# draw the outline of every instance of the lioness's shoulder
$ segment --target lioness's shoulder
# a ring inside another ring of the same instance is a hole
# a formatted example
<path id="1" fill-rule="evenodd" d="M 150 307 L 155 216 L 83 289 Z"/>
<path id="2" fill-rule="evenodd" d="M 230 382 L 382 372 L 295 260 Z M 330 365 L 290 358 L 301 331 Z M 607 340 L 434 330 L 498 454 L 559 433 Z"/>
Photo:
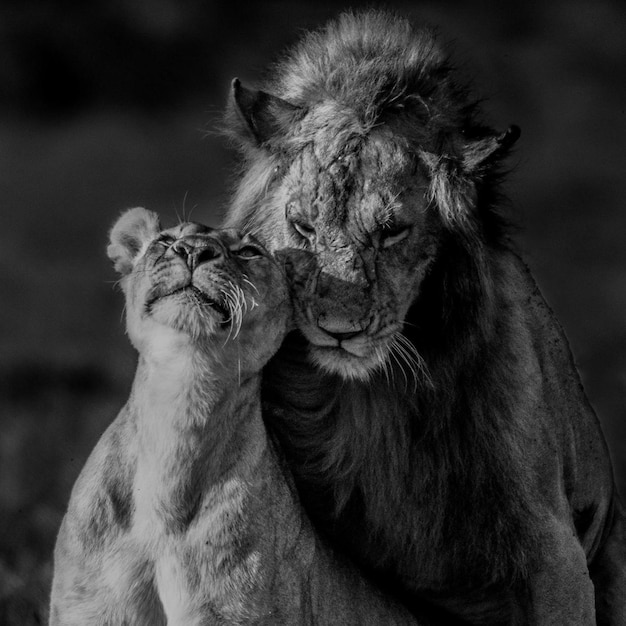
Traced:
<path id="1" fill-rule="evenodd" d="M 129 439 L 127 430 L 130 426 L 126 407 L 107 429 L 90 455 L 73 488 L 65 523 L 65 530 L 83 545 L 92 549 L 98 549 L 120 530 L 128 528 L 132 520 L 132 496 L 130 492 L 131 478 L 134 469 L 129 463 L 123 451 Z"/>

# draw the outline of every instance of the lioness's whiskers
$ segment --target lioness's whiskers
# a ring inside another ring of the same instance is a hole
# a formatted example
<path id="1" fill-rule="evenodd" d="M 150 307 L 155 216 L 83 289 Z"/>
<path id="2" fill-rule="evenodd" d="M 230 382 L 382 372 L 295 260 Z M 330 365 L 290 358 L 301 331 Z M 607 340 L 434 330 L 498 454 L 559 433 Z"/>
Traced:
<path id="1" fill-rule="evenodd" d="M 236 290 L 237 295 L 242 305 L 244 313 L 247 312 L 248 305 L 247 301 L 245 297 L 245 293 L 241 287 L 237 285 L 235 288 Z"/>
<path id="2" fill-rule="evenodd" d="M 238 385 L 241 386 L 241 347 L 239 342 L 237 342 L 237 356 L 238 378 Z"/>
<path id="3" fill-rule="evenodd" d="M 229 330 L 227 336 L 225 340 L 224 345 L 230 340 L 232 334 L 233 328 L 233 323 L 235 306 L 231 294 L 222 288 L 220 291 L 225 301 L 227 310 L 231 316 L 224 322 L 229 323 Z"/>
<path id="4" fill-rule="evenodd" d="M 111 281 L 103 281 L 107 284 L 108 284 L 112 285 L 114 289 L 121 288 L 122 286 L 122 279 L 117 279 L 119 280 Z"/>
<path id="5" fill-rule="evenodd" d="M 259 291 L 252 281 L 250 281 L 249 277 L 245 274 L 243 274 L 242 277 L 244 282 L 254 289 L 258 295 L 260 295 Z"/>
<path id="6" fill-rule="evenodd" d="M 190 209 L 187 214 L 186 204 L 189 192 L 186 191 L 183 198 L 182 207 L 182 214 L 184 222 L 189 222 L 191 219 L 193 211 L 197 206 L 195 203 Z"/>
<path id="7" fill-rule="evenodd" d="M 229 322 L 231 323 L 228 335 L 226 341 L 232 338 L 235 339 L 238 335 L 240 331 L 244 316 L 248 309 L 248 303 L 245 296 L 245 292 L 239 286 L 234 284 L 228 280 L 226 287 L 220 290 L 228 305 L 230 316 Z"/>
<path id="8" fill-rule="evenodd" d="M 225 293 L 225 297 L 228 305 L 228 309 L 230 313 L 230 318 L 226 321 L 228 321 L 230 325 L 229 330 L 225 343 L 231 339 L 233 335 L 234 329 L 237 323 L 237 315 L 238 313 L 236 303 L 234 299 L 230 293 Z"/>
<path id="9" fill-rule="evenodd" d="M 234 291 L 235 297 L 237 304 L 237 326 L 236 331 L 234 337 L 236 338 L 240 331 L 243 319 L 243 315 L 247 312 L 247 302 L 245 298 L 245 294 L 241 288 L 237 285 L 233 285 L 231 282 L 231 285 Z"/>

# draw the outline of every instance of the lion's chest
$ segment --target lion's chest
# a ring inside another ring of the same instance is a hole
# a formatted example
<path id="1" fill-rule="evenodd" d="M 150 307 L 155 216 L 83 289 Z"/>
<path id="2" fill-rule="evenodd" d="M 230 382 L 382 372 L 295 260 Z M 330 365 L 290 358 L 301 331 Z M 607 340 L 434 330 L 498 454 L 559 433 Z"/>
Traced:
<path id="1" fill-rule="evenodd" d="M 466 588 L 479 589 L 498 581 L 508 581 L 525 566 L 528 545 L 527 514 L 523 494 L 516 492 L 516 465 L 503 454 L 495 455 L 480 449 L 481 437 L 473 433 L 459 433 L 454 440 L 439 441 L 433 435 L 411 440 L 415 433 L 393 420 L 404 410 L 403 420 L 419 420 L 419 416 L 409 414 L 406 407 L 373 396 L 360 403 L 353 403 L 348 411 L 339 403 L 336 414 L 317 421 L 320 432 L 316 441 L 286 437 L 281 441 L 296 461 L 293 465 L 305 505 L 316 524 L 335 537 L 335 545 L 345 546 L 352 557 L 368 569 L 398 580 L 409 590 Z M 365 452 L 357 448 L 364 441 L 349 435 L 355 423 L 362 425 L 372 438 L 374 448 Z M 349 504 L 336 513 L 340 498 Z M 337 454 L 340 445 L 344 454 Z"/>
<path id="2" fill-rule="evenodd" d="M 526 568 L 528 555 L 533 553 L 532 534 L 532 508 L 521 486 L 528 482 L 500 417 L 483 412 L 483 420 L 473 420 L 470 406 L 451 405 L 448 397 L 434 398 L 425 389 L 422 408 L 413 395 L 407 396 L 405 389 L 391 389 L 383 378 L 360 384 L 326 378 L 317 380 L 312 371 L 296 374 L 276 361 L 266 383 L 265 407 L 272 430 L 276 433 L 294 471 L 302 501 L 317 527 L 330 536 L 333 543 L 386 584 L 401 585 L 409 593 L 422 590 L 480 590 L 494 583 L 505 585 Z"/>

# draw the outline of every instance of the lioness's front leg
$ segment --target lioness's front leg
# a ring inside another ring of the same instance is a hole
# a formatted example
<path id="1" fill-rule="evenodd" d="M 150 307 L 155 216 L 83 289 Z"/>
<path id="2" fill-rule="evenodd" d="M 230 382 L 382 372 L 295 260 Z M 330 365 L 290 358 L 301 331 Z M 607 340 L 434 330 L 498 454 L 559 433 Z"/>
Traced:
<path id="1" fill-rule="evenodd" d="M 68 510 L 60 528 L 54 554 L 55 565 L 50 608 L 50 626 L 72 626 L 130 624 L 134 626 L 160 626 L 165 624 L 165 618 L 153 584 L 152 568 L 141 545 L 136 542 L 131 531 L 133 507 L 123 498 L 130 480 L 126 473 L 125 465 L 119 461 L 122 455 L 120 443 L 128 440 L 127 423 L 122 418 L 109 427 L 92 453 L 74 487 Z"/>
<path id="2" fill-rule="evenodd" d="M 112 551 L 113 555 L 125 555 L 126 563 L 116 565 L 111 555 L 86 553 L 71 549 L 62 554 L 62 549 L 56 552 L 56 573 L 53 585 L 49 626 L 70 626 L 131 624 L 135 626 L 165 626 L 166 622 L 159 599 L 151 580 L 150 566 L 133 560 L 129 549 L 120 545 Z M 75 537 L 71 543 L 77 544 Z"/>

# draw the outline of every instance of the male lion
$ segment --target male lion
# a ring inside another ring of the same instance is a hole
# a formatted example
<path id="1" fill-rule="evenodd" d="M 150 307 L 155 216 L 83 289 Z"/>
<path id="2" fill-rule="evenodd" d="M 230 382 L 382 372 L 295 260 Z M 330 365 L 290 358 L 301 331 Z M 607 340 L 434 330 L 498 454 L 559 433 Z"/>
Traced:
<path id="1" fill-rule="evenodd" d="M 261 368 L 278 347 L 286 331 L 290 308 L 283 269 L 251 238 L 232 231 L 217 231 L 190 222 L 162 232 L 156 214 L 139 208 L 124 213 L 113 229 L 108 253 L 123 278 L 128 334 L 141 356 L 130 399 L 99 442 L 78 479 L 57 540 L 51 607 L 51 625 L 105 625 L 134 626 L 234 624 L 415 624 L 409 613 L 386 599 L 322 546 L 303 514 L 287 475 L 266 435 L 260 408 Z"/>
<path id="2" fill-rule="evenodd" d="M 414 608 L 428 602 L 469 623 L 626 624 L 626 556 L 624 516 L 616 494 L 607 449 L 596 418 L 585 397 L 565 337 L 521 259 L 512 251 L 497 212 L 499 166 L 520 132 L 514 126 L 500 135 L 481 122 L 477 105 L 455 78 L 446 56 L 430 32 L 412 29 L 407 21 L 376 11 L 343 15 L 318 32 L 309 33 L 276 67 L 274 79 L 257 92 L 234 80 L 226 125 L 244 154 L 243 173 L 226 223 L 251 232 L 286 257 L 298 331 L 291 333 L 265 371 L 263 395 L 266 415 L 291 464 L 303 502 L 318 528 L 372 578 Z"/>

